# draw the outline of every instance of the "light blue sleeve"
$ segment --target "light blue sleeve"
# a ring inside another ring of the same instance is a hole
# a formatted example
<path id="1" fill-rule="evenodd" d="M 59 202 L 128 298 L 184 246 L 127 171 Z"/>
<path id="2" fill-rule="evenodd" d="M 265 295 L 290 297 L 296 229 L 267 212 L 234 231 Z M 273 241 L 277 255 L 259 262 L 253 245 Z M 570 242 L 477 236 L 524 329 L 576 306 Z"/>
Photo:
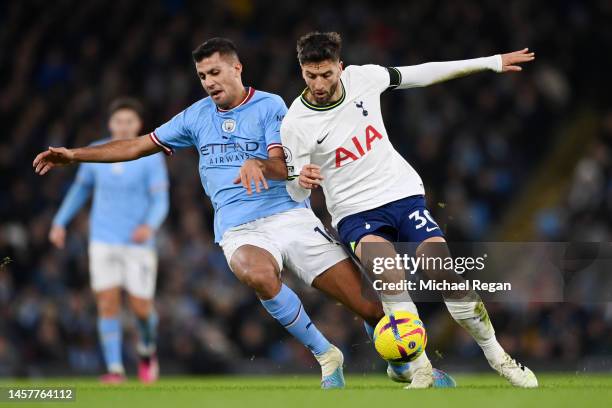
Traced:
<path id="1" fill-rule="evenodd" d="M 75 180 L 68 192 L 53 220 L 53 225 L 65 227 L 82 207 L 91 195 L 94 184 L 94 176 L 91 164 L 81 164 L 80 166 Z"/>
<path id="2" fill-rule="evenodd" d="M 160 153 L 151 157 L 150 164 L 150 170 L 148 173 L 148 186 L 152 201 L 146 216 L 145 223 L 156 230 L 161 226 L 167 215 L 169 210 L 169 186 L 167 170 L 164 157 Z"/>
<path id="3" fill-rule="evenodd" d="M 267 107 L 266 116 L 264 119 L 265 137 L 268 152 L 272 147 L 282 147 L 281 137 L 280 132 L 282 120 L 287 112 L 287 108 L 281 97 L 275 95 L 275 97 L 271 98 Z"/>
<path id="4" fill-rule="evenodd" d="M 181 148 L 193 146 L 193 130 L 191 126 L 192 115 L 196 115 L 193 105 L 189 107 L 175 116 L 169 121 L 155 129 L 155 131 L 150 134 L 150 136 L 154 143 L 161 147 L 166 155 L 172 155 L 175 148 Z"/>

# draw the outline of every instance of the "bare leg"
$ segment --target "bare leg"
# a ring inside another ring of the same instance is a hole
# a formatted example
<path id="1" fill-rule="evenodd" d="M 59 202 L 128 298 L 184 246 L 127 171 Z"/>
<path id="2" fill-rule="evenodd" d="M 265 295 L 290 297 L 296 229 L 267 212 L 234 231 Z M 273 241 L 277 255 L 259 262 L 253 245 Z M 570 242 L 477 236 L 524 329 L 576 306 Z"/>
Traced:
<path id="1" fill-rule="evenodd" d="M 367 300 L 362 294 L 361 279 L 361 274 L 351 260 L 346 259 L 332 266 L 332 267 L 314 279 L 312 286 L 320 290 L 341 303 L 369 324 L 374 327 L 384 315 L 384 311 L 380 302 Z"/>

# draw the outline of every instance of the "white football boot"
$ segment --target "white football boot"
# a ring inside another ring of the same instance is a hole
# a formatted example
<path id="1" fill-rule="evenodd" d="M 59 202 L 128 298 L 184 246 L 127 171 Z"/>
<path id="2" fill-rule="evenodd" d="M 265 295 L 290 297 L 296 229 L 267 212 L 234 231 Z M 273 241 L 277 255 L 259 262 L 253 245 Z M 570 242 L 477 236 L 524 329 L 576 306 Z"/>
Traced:
<path id="1" fill-rule="evenodd" d="M 411 383 L 403 388 L 408 389 L 424 389 L 432 387 L 434 384 L 433 368 L 430 362 L 428 360 L 427 363 L 420 367 L 416 368 L 412 374 Z"/>
<path id="2" fill-rule="evenodd" d="M 315 357 L 321 366 L 322 373 L 321 388 L 326 389 L 344 388 L 345 384 L 343 373 L 343 365 L 344 359 L 343 354 L 336 346 L 331 345 L 330 349 L 326 352 L 319 355 L 315 355 Z"/>
<path id="3" fill-rule="evenodd" d="M 527 367 L 513 359 L 506 352 L 501 360 L 496 362 L 489 361 L 490 366 L 515 387 L 528 388 L 534 388 L 538 387 L 538 382 L 534 373 Z"/>

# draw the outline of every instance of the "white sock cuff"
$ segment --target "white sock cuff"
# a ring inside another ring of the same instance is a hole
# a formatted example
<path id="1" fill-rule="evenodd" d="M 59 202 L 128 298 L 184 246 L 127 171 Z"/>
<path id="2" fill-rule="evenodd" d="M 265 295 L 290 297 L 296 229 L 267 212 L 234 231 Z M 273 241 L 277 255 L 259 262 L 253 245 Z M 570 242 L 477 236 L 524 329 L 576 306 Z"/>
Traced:
<path id="1" fill-rule="evenodd" d="M 412 300 L 408 292 L 405 291 L 400 293 L 392 295 L 381 294 L 381 300 L 385 314 L 390 314 L 394 312 L 401 311 L 407 311 L 414 314 L 418 316 L 418 311 L 416 306 Z"/>
<path id="2" fill-rule="evenodd" d="M 455 320 L 460 320 L 469 319 L 477 316 L 476 307 L 480 301 L 480 299 L 474 301 L 474 296 L 469 295 L 461 299 L 445 299 L 444 302 L 448 311 Z"/>

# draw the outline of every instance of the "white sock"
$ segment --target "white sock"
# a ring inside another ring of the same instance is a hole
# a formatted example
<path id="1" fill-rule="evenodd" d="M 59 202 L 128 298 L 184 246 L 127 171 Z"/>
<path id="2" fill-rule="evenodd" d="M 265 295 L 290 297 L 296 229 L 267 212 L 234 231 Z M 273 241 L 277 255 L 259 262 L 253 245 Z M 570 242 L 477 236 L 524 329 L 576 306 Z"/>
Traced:
<path id="1" fill-rule="evenodd" d="M 505 351 L 499 343 L 494 335 L 488 340 L 478 342 L 478 343 L 486 357 L 488 361 L 494 362 L 498 362 L 502 361 L 503 356 L 506 354 Z"/>
<path id="2" fill-rule="evenodd" d="M 417 308 L 415 304 L 408 293 L 404 291 L 398 294 L 390 295 L 385 294 L 381 294 L 381 301 L 383 308 L 384 313 L 388 315 L 398 311 L 405 311 L 409 312 L 418 316 L 418 312 Z"/>
<path id="3" fill-rule="evenodd" d="M 343 359 L 342 353 L 334 346 L 332 344 L 328 351 L 321 354 L 314 354 L 314 356 L 321 366 L 322 370 L 322 376 L 325 377 L 332 375 L 335 370 L 337 369 L 338 365 L 342 365 Z"/>
<path id="4" fill-rule="evenodd" d="M 503 357 L 505 352 L 495 337 L 495 332 L 485 307 L 483 303 L 477 295 L 473 293 L 462 299 L 454 300 L 444 300 L 449 312 L 456 322 L 462 327 L 467 330 L 481 348 L 487 360 L 495 362 L 500 361 Z"/>
<path id="5" fill-rule="evenodd" d="M 118 363 L 111 363 L 108 368 L 108 372 L 115 374 L 124 374 L 125 372 L 124 367 L 122 364 Z"/>

